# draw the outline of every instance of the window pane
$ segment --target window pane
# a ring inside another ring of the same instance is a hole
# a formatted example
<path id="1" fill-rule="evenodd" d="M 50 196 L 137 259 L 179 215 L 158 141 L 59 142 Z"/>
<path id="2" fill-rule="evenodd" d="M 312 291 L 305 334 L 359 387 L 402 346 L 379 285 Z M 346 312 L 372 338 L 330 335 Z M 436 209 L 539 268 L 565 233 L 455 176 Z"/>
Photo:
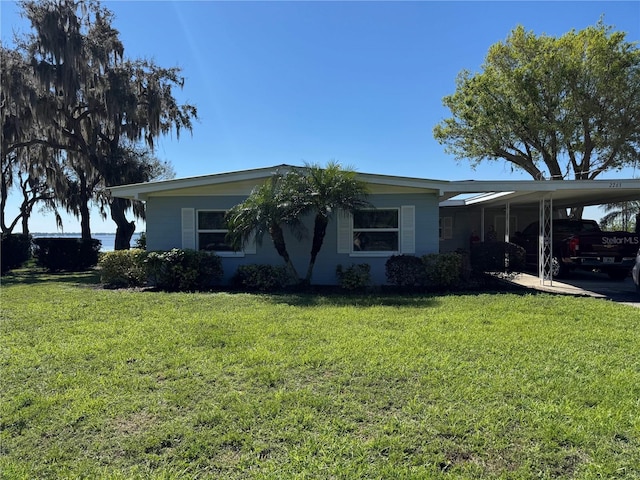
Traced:
<path id="1" fill-rule="evenodd" d="M 234 251 L 225 241 L 226 233 L 221 232 L 219 233 L 199 233 L 199 250 L 216 251 Z"/>
<path id="2" fill-rule="evenodd" d="M 354 232 L 354 240 L 353 251 L 380 251 L 384 252 L 391 251 L 398 251 L 398 232 Z"/>
<path id="3" fill-rule="evenodd" d="M 398 210 L 395 209 L 391 210 L 366 210 L 356 211 L 353 217 L 355 229 L 364 228 L 398 228 Z"/>
<path id="4" fill-rule="evenodd" d="M 228 229 L 225 221 L 225 212 L 221 211 L 198 211 L 198 230 L 211 230 Z"/>

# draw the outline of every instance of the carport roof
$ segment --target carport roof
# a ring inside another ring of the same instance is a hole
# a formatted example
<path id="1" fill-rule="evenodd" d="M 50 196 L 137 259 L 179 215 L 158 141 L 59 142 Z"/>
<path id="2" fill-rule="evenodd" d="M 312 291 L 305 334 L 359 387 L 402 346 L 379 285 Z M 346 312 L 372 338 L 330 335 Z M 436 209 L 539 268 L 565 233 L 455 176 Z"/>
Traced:
<path id="1" fill-rule="evenodd" d="M 539 181 L 530 180 L 508 181 L 452 181 L 447 188 L 445 199 L 441 203 L 441 207 L 454 206 L 465 206 L 476 205 L 486 207 L 502 205 L 509 203 L 513 205 L 537 205 L 542 198 L 551 197 L 555 208 L 564 208 L 597 205 L 627 201 L 640 200 L 640 179 L 615 179 L 611 180 L 591 180 Z M 466 198 L 454 198 L 463 194 Z"/>

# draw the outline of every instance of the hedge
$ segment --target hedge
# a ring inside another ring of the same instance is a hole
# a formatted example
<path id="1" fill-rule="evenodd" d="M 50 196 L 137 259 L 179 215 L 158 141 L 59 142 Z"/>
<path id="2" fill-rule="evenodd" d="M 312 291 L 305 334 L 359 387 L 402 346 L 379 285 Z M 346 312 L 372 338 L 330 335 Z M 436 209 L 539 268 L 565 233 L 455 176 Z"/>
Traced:
<path id="1" fill-rule="evenodd" d="M 80 238 L 73 238 L 43 237 L 32 240 L 35 246 L 34 251 L 34 255 L 37 265 L 51 271 L 83 271 L 91 269 L 97 265 L 101 246 L 101 241 L 96 239 L 84 240 Z"/>
<path id="2" fill-rule="evenodd" d="M 32 239 L 30 235 L 26 234 L 7 234 L 3 233 L 1 237 L 0 255 L 1 261 L 1 273 L 5 273 L 13 269 L 21 267 L 23 264 L 31 258 L 32 244 Z"/>

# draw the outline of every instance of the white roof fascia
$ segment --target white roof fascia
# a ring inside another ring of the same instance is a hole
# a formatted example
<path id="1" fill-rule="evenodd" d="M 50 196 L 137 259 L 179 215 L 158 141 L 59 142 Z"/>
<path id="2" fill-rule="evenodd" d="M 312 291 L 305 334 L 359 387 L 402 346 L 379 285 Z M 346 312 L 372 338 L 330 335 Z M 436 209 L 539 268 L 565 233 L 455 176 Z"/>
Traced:
<path id="1" fill-rule="evenodd" d="M 455 181 L 449 182 L 448 187 L 453 191 L 460 193 L 506 192 L 527 191 L 527 192 L 540 191 L 551 192 L 561 190 L 583 190 L 587 188 L 596 189 L 635 189 L 640 188 L 640 179 L 625 179 L 605 180 L 599 179 L 597 180 L 561 180 L 547 181 L 525 180 L 491 181 L 475 181 L 471 180 L 463 181 Z"/>
<path id="2" fill-rule="evenodd" d="M 141 200 L 146 200 L 150 194 L 158 194 L 166 191 L 250 180 L 256 180 L 270 177 L 277 171 L 287 171 L 293 168 L 305 168 L 286 165 L 275 166 L 257 169 L 199 176 L 142 183 L 111 187 L 109 189 L 114 196 L 129 198 L 137 198 Z M 443 188 L 450 181 L 443 181 L 362 173 L 357 172 L 356 176 L 364 182 L 372 184 L 417 188 L 436 191 L 443 195 Z"/>
<path id="3" fill-rule="evenodd" d="M 264 168 L 191 177 L 133 184 L 111 187 L 108 190 L 115 196 L 125 198 L 136 198 L 142 200 L 146 200 L 150 194 L 171 190 L 242 181 L 247 180 L 254 180 L 271 177 L 277 170 L 287 170 L 292 167 L 285 165 L 280 165 Z"/>
<path id="4" fill-rule="evenodd" d="M 419 178 L 405 177 L 382 175 L 362 173 L 357 173 L 356 176 L 361 180 L 367 183 L 375 185 L 384 185 L 416 188 L 437 191 L 442 195 L 445 190 L 445 187 L 451 182 L 444 180 L 421 179 Z"/>

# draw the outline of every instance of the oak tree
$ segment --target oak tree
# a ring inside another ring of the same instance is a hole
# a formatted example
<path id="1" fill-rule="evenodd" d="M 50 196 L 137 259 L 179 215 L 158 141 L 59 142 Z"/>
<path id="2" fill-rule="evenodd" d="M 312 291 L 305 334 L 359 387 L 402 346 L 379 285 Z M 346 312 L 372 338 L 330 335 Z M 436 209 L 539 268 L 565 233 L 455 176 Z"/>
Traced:
<path id="1" fill-rule="evenodd" d="M 640 52 L 635 43 L 627 42 L 625 32 L 615 31 L 601 22 L 579 31 L 571 31 L 559 37 L 536 35 L 520 26 L 514 29 L 506 39 L 491 46 L 480 72 L 474 73 L 464 70 L 457 78 L 455 93 L 444 98 L 443 103 L 451 112 L 451 117 L 445 119 L 434 128 L 434 137 L 460 160 L 469 160 L 474 167 L 485 161 L 508 161 L 514 169 L 524 170 L 535 179 L 594 179 L 603 172 L 622 168 L 635 162 L 640 157 Z"/>
<path id="2" fill-rule="evenodd" d="M 47 94 L 38 99 L 35 115 L 47 121 L 46 135 L 41 139 L 61 153 L 66 167 L 71 173 L 67 190 L 58 199 L 68 210 L 80 216 L 82 239 L 90 238 L 89 207 L 108 183 L 107 178 L 120 177 L 125 184 L 135 180 L 121 177 L 121 166 L 114 159 L 120 158 L 123 144 L 138 143 L 152 149 L 160 136 L 174 132 L 178 138 L 182 130 L 192 131 L 192 119 L 198 118 L 196 108 L 189 104 L 179 104 L 173 93 L 173 88 L 182 88 L 184 82 L 179 68 L 163 68 L 148 60 L 126 58 L 119 33 L 112 25 L 114 15 L 97 1 L 51 0 L 41 1 L 25 0 L 20 2 L 25 16 L 30 20 L 33 32 L 22 44 L 39 85 Z M 117 225 L 116 240 L 117 245 L 128 245 L 133 231 L 122 210 L 122 202 L 115 201 L 110 204 L 116 211 L 111 215 Z"/>

